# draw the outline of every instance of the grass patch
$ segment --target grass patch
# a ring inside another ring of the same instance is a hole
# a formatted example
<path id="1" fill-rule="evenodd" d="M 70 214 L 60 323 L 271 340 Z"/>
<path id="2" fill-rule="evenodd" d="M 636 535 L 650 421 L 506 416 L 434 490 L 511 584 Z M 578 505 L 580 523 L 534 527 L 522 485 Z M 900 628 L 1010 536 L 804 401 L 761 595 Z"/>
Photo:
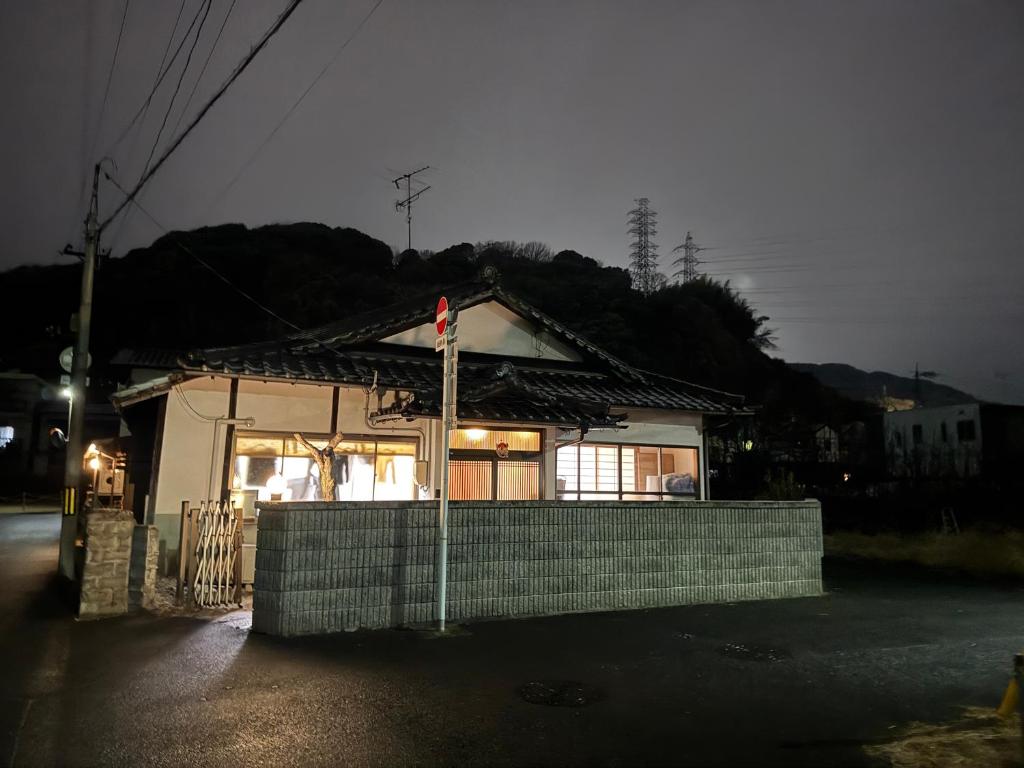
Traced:
<path id="1" fill-rule="evenodd" d="M 998 533 L 967 531 L 957 535 L 933 533 L 910 535 L 887 534 L 869 535 L 852 532 L 838 532 L 824 537 L 825 555 L 851 556 L 896 562 L 908 562 L 934 567 L 953 568 L 977 574 L 1024 577 L 1024 532 L 1016 531 Z"/>
<path id="2" fill-rule="evenodd" d="M 869 756 L 887 761 L 894 768 L 973 768 L 977 766 L 1007 767 L 1020 765 L 1020 740 L 1019 715 L 1001 721 L 990 709 L 966 708 L 960 720 L 941 724 L 912 723 L 887 744 L 866 746 L 865 751 Z"/>

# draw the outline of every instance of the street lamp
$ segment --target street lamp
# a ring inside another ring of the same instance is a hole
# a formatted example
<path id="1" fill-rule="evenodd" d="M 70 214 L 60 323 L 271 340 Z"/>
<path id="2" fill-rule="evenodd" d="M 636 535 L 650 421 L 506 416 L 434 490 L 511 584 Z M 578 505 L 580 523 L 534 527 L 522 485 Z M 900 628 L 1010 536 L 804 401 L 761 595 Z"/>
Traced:
<path id="1" fill-rule="evenodd" d="M 71 387 L 64 387 L 61 391 L 60 395 L 68 400 L 67 431 L 65 435 L 65 439 L 70 438 L 73 401 L 73 391 Z"/>

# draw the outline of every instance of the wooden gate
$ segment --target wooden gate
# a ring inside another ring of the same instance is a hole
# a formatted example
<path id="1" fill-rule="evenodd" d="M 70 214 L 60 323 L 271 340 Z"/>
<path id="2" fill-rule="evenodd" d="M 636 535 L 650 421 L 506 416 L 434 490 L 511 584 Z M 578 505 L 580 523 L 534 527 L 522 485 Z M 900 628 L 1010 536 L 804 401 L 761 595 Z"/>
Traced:
<path id="1" fill-rule="evenodd" d="M 241 539 L 242 535 L 242 513 L 227 501 L 203 501 L 198 508 L 192 508 L 186 500 L 182 505 L 181 540 L 177 600 L 179 605 L 185 600 L 197 607 L 241 605 L 242 581 Z"/>

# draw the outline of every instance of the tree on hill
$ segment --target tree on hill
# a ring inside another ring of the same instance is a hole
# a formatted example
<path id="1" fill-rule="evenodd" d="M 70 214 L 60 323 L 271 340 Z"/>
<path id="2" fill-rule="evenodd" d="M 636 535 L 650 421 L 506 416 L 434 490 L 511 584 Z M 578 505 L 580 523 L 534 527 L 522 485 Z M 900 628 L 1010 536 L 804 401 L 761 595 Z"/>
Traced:
<path id="1" fill-rule="evenodd" d="M 644 297 L 632 287 L 627 269 L 606 266 L 574 251 L 551 252 L 543 243 L 500 241 L 456 244 L 434 253 L 407 251 L 394 255 L 388 245 L 355 230 L 301 222 L 251 228 L 230 224 L 167 234 L 149 246 L 108 261 L 97 276 L 92 349 L 99 366 L 122 347 L 184 349 L 226 345 L 276 338 L 300 328 L 311 328 L 420 293 L 471 279 L 486 265 L 496 266 L 505 287 L 586 337 L 636 366 L 712 387 L 741 393 L 779 415 L 810 407 L 822 411 L 834 407 L 829 391 L 764 354 L 772 345 L 766 323 L 730 285 L 704 278 L 679 285 L 666 285 Z M 0 353 L 3 369 L 22 368 L 55 379 L 55 354 L 70 343 L 69 313 L 77 303 L 79 268 L 73 266 L 25 267 L 0 274 L 0 290 L 9 299 L 0 308 L 0 321 L 20 331 Z"/>

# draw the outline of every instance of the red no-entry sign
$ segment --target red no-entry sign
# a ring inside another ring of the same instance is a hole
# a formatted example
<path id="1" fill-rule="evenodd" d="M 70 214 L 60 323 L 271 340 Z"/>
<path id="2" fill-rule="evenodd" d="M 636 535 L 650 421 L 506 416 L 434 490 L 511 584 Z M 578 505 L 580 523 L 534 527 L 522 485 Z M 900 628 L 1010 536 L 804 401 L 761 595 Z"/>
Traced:
<path id="1" fill-rule="evenodd" d="M 437 304 L 435 325 L 439 336 L 443 336 L 447 327 L 448 317 L 448 303 L 446 297 L 442 296 Z"/>

